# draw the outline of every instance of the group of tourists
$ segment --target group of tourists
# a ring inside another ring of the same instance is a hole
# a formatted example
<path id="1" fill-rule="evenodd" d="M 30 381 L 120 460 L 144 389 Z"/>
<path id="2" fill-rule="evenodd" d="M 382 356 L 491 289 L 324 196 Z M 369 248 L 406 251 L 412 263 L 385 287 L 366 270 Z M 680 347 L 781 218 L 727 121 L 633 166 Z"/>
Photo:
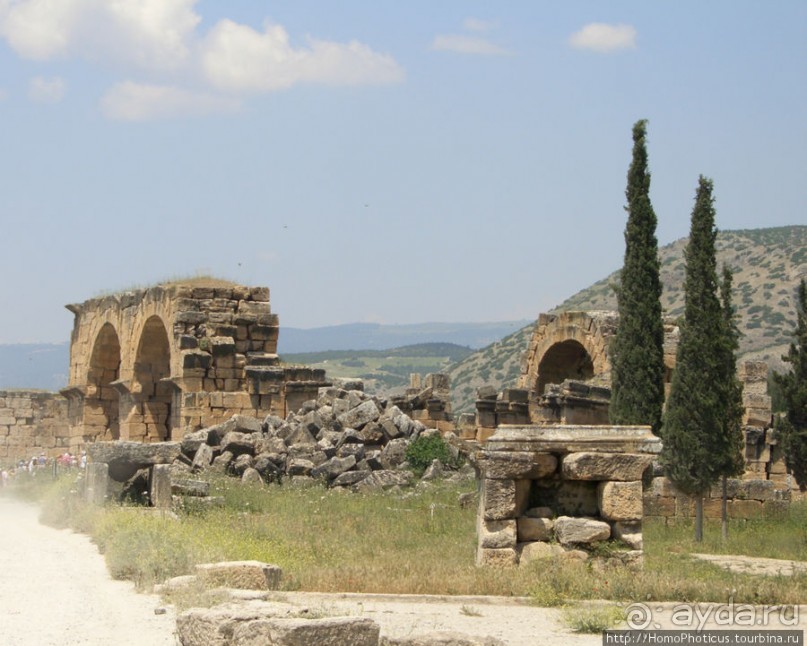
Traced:
<path id="1" fill-rule="evenodd" d="M 21 459 L 13 466 L 9 468 L 4 467 L 0 468 L 0 486 L 4 487 L 9 485 L 13 480 L 22 475 L 36 476 L 40 472 L 50 469 L 53 473 L 78 469 L 85 469 L 87 462 L 86 451 L 81 451 L 79 456 L 66 451 L 55 458 L 48 458 L 44 452 L 31 457 L 30 460 Z"/>

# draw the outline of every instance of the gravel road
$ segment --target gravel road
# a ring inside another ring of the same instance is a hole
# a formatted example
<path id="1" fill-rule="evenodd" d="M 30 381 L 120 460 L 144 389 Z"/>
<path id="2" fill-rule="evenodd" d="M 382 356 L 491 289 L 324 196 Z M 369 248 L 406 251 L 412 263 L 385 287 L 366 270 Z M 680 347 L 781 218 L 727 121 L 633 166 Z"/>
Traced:
<path id="1" fill-rule="evenodd" d="M 159 598 L 153 595 L 138 594 L 131 583 L 113 580 L 109 575 L 103 558 L 88 537 L 65 530 L 57 530 L 38 523 L 38 507 L 0 496 L 0 522 L 2 541 L 0 558 L 0 643 L 11 646 L 74 645 L 158 646 L 177 644 L 174 637 L 175 617 L 169 608 L 167 614 L 155 615 L 155 609 L 161 607 Z"/>

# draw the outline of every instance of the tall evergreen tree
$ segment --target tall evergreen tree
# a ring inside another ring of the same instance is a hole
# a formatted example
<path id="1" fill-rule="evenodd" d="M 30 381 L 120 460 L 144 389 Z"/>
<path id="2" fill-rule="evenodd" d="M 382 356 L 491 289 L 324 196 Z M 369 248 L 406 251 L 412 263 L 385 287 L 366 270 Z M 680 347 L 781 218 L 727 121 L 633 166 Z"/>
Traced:
<path id="1" fill-rule="evenodd" d="M 725 322 L 717 293 L 718 286 L 715 253 L 716 228 L 711 181 L 701 175 L 692 214 L 690 237 L 685 253 L 686 269 L 684 288 L 685 294 L 685 314 L 681 328 L 675 368 L 664 418 L 663 445 L 660 459 L 667 475 L 679 490 L 694 497 L 696 504 L 695 538 L 702 541 L 703 521 L 703 494 L 713 486 L 726 467 L 725 452 L 724 416 L 726 411 L 726 343 Z"/>
<path id="2" fill-rule="evenodd" d="M 787 354 L 781 358 L 791 365 L 790 372 L 783 374 L 777 374 L 773 377 L 781 388 L 785 408 L 786 416 L 777 415 L 775 427 L 780 436 L 787 467 L 802 491 L 807 491 L 807 287 L 803 278 L 798 288 L 797 321 L 794 340 L 791 344 Z"/>
<path id="3" fill-rule="evenodd" d="M 619 325 L 611 347 L 612 361 L 610 419 L 613 424 L 649 424 L 655 433 L 659 433 L 664 401 L 663 325 L 660 299 L 662 290 L 656 233 L 657 220 L 649 196 L 650 174 L 647 168 L 646 133 L 646 120 L 639 120 L 633 127 L 633 158 L 628 172 L 626 193 L 628 218 L 625 233 L 626 250 L 617 293 Z"/>
<path id="4" fill-rule="evenodd" d="M 742 428 L 742 421 L 744 409 L 742 397 L 743 387 L 737 376 L 736 353 L 739 347 L 740 332 L 736 324 L 736 314 L 732 299 L 733 272 L 724 264 L 722 280 L 720 284 L 720 296 L 723 318 L 723 346 L 725 371 L 721 383 L 725 389 L 723 394 L 725 408 L 722 431 L 723 437 L 722 463 L 720 470 L 722 481 L 721 521 L 723 539 L 727 538 L 728 531 L 727 508 L 727 478 L 742 475 L 745 469 L 745 462 L 743 453 L 744 439 Z"/>

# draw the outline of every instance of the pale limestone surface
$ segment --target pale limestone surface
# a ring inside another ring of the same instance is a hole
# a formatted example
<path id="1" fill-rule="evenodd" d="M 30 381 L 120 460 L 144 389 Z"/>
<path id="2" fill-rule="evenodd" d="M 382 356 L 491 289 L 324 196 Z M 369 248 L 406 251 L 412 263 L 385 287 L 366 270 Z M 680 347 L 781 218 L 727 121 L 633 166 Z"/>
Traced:
<path id="1" fill-rule="evenodd" d="M 0 524 L 3 528 L 3 544 L 0 550 L 0 607 L 2 611 L 2 643 L 6 646 L 107 646 L 112 643 L 118 646 L 174 646 L 175 617 L 170 608 L 166 614 L 156 615 L 154 611 L 161 606 L 160 599 L 153 595 L 138 594 L 131 583 L 113 580 L 107 571 L 103 557 L 86 536 L 41 525 L 38 521 L 39 508 L 0 496 Z"/>

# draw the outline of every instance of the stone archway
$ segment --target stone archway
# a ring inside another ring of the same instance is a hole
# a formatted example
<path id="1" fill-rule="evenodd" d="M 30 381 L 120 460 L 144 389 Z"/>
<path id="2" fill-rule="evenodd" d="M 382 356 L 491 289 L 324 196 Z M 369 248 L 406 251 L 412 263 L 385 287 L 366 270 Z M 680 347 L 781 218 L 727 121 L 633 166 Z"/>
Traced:
<path id="1" fill-rule="evenodd" d="M 171 407 L 174 388 L 169 381 L 171 374 L 171 352 L 168 334 L 165 325 L 159 316 L 154 315 L 147 319 L 142 330 L 135 355 L 132 394 L 133 409 L 129 417 L 129 440 L 160 441 L 170 439 L 171 419 Z"/>
<path id="2" fill-rule="evenodd" d="M 535 385 L 536 393 L 543 394 L 548 384 L 558 384 L 567 379 L 586 381 L 594 377 L 594 366 L 592 358 L 586 348 L 579 342 L 573 339 L 569 339 L 551 345 L 541 358 L 539 363 Z"/>
<path id="3" fill-rule="evenodd" d="M 119 378 L 121 361 L 121 346 L 119 337 L 115 329 L 110 323 L 106 323 L 97 334 L 88 366 L 87 391 L 84 404 L 83 421 L 85 438 L 96 440 L 116 440 L 120 438 L 119 412 L 119 398 L 117 390 L 111 385 Z"/>

